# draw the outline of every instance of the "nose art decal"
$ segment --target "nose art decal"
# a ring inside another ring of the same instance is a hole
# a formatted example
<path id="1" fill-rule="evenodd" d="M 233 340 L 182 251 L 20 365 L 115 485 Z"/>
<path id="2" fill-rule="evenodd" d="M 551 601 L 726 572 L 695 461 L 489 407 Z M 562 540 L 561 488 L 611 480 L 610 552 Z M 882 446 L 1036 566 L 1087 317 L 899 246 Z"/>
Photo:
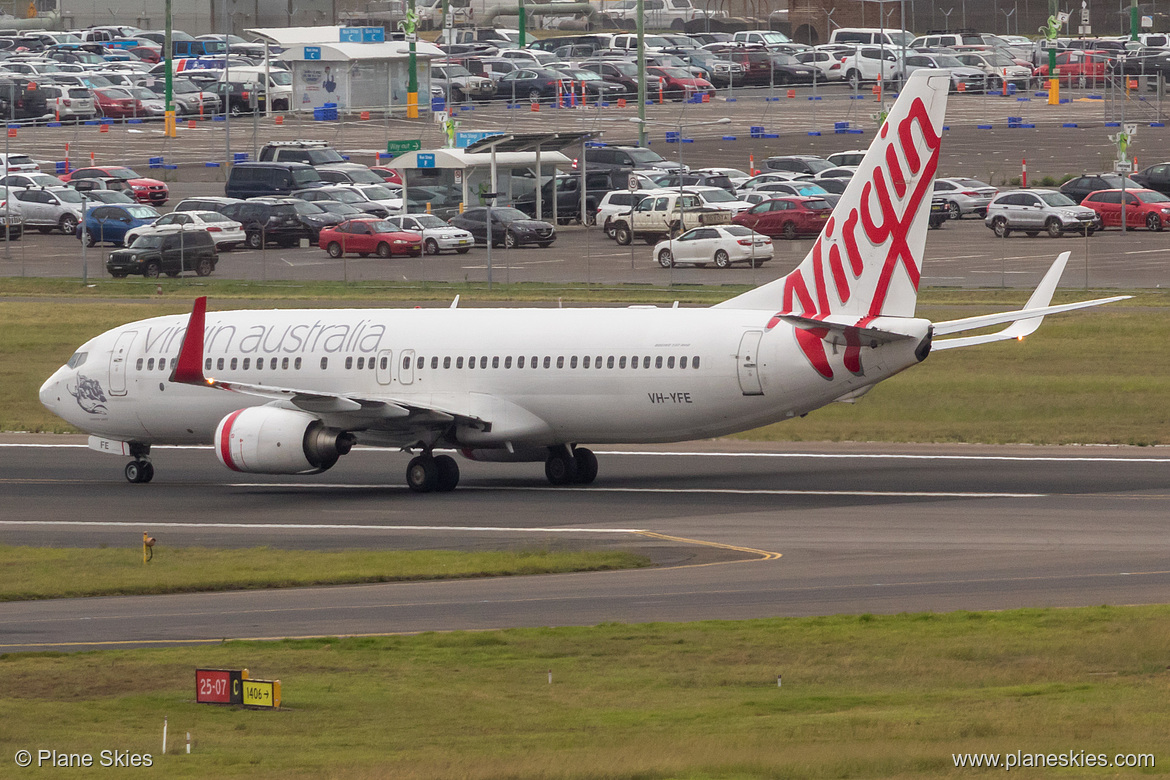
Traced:
<path id="1" fill-rule="evenodd" d="M 107 414 L 108 410 L 105 404 L 107 400 L 98 381 L 79 374 L 75 388 L 66 387 L 67 392 L 75 398 L 80 408 L 88 414 L 99 415 Z"/>

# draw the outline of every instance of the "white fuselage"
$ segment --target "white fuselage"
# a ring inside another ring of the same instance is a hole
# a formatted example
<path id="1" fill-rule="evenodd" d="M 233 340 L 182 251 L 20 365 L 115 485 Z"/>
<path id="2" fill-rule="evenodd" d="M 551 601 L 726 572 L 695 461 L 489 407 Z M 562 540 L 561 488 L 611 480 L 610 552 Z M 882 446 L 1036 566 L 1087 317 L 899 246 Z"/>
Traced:
<path id="1" fill-rule="evenodd" d="M 793 328 L 782 321 L 769 330 L 769 314 L 756 310 L 633 307 L 625 309 L 460 309 L 240 311 L 207 314 L 204 344 L 204 375 L 217 380 L 403 402 L 488 421 L 488 427 L 460 426 L 455 443 L 470 447 L 541 446 L 572 442 L 610 443 L 672 441 L 722 435 L 800 415 L 915 364 L 918 340 L 862 348 L 861 373 L 839 370 L 828 380 L 812 368 L 797 344 Z M 187 316 L 171 316 L 138 321 L 107 332 L 83 345 L 84 363 L 60 368 L 41 388 L 41 401 L 55 413 L 93 435 L 146 444 L 210 443 L 219 420 L 236 409 L 273 402 L 265 398 L 167 381 L 185 334 Z M 360 441 L 376 444 L 408 444 L 409 434 L 386 438 L 375 426 L 355 431 Z M 925 339 L 930 323 L 915 319 Z"/>

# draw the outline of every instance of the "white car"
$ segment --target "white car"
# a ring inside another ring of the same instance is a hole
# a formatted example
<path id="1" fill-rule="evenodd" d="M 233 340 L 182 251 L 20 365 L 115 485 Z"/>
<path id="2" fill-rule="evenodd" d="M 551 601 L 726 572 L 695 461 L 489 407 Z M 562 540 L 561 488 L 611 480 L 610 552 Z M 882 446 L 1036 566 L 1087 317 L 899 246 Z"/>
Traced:
<path id="1" fill-rule="evenodd" d="M 696 195 L 704 207 L 718 209 L 736 214 L 746 210 L 751 207 L 750 203 L 741 199 L 720 187 L 698 187 L 693 186 L 684 188 L 684 191 Z"/>
<path id="2" fill-rule="evenodd" d="M 655 188 L 645 188 L 634 190 L 612 190 L 603 197 L 597 208 L 595 224 L 601 225 L 609 238 L 613 239 L 616 235 L 612 222 L 613 218 L 620 214 L 629 215 L 633 209 L 643 198 L 661 192 Z"/>
<path id="3" fill-rule="evenodd" d="M 41 167 L 30 157 L 26 154 L 11 153 L 7 154 L 0 153 L 0 170 L 5 174 L 18 173 L 26 173 L 39 172 Z"/>
<path id="4" fill-rule="evenodd" d="M 830 52 L 817 50 L 799 52 L 794 55 L 799 62 L 817 69 L 818 79 L 826 81 L 843 81 L 845 77 L 845 72 L 840 59 Z"/>
<path id="5" fill-rule="evenodd" d="M 16 188 L 58 188 L 67 186 L 65 182 L 53 175 L 42 172 L 38 173 L 20 173 L 4 176 L 0 181 L 0 185 Z"/>
<path id="6" fill-rule="evenodd" d="M 433 255 L 443 251 L 453 250 L 460 254 L 466 254 L 474 244 L 474 237 L 470 232 L 453 226 L 432 214 L 415 214 L 389 217 L 386 221 L 404 231 L 421 234 L 423 238 L 423 249 L 425 254 Z"/>
<path id="7" fill-rule="evenodd" d="M 336 185 L 335 187 L 349 189 L 358 193 L 363 199 L 382 206 L 392 215 L 402 212 L 404 205 L 401 188 L 387 183 L 385 184 L 362 184 Z"/>
<path id="8" fill-rule="evenodd" d="M 35 227 L 43 233 L 48 233 L 59 228 L 64 235 L 72 236 L 82 216 L 82 195 L 72 188 L 64 187 L 50 189 L 38 187 L 18 190 L 13 187 L 12 192 L 21 205 L 21 212 L 25 227 Z"/>
<path id="9" fill-rule="evenodd" d="M 129 247 L 138 236 L 175 230 L 202 229 L 210 233 L 218 251 L 228 251 L 245 242 L 246 235 L 241 223 L 214 211 L 175 211 L 161 217 L 150 225 L 131 229 L 126 233 L 124 244 Z"/>
<path id="10" fill-rule="evenodd" d="M 838 165 L 840 166 L 819 171 L 810 178 L 810 180 L 831 179 L 829 178 L 850 179 L 855 173 L 858 166 L 850 165 Z"/>
<path id="11" fill-rule="evenodd" d="M 752 177 L 748 173 L 739 169 L 720 167 L 706 167 L 704 168 L 691 169 L 695 173 L 706 173 L 726 176 L 737 190 Z"/>
<path id="12" fill-rule="evenodd" d="M 767 184 L 787 182 L 791 181 L 803 175 L 799 173 L 790 171 L 768 171 L 770 172 L 758 174 L 746 180 L 739 188 L 739 192 L 742 194 L 753 191 Z"/>
<path id="13" fill-rule="evenodd" d="M 867 150 L 848 150 L 829 154 L 826 159 L 836 166 L 859 166 L 866 153 Z"/>
<path id="14" fill-rule="evenodd" d="M 735 262 L 744 262 L 757 266 L 773 258 L 773 244 L 771 238 L 740 225 L 702 226 L 694 228 L 673 239 L 662 240 L 654 247 L 654 257 L 661 267 L 668 268 L 680 264 L 704 266 L 712 263 L 720 268 L 730 268 Z"/>

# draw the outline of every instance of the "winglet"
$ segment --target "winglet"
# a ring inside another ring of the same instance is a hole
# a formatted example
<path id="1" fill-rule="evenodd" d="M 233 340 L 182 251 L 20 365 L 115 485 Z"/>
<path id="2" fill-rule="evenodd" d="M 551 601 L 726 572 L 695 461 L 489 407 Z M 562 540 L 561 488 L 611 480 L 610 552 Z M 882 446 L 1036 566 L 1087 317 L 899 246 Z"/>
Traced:
<path id="1" fill-rule="evenodd" d="M 198 385 L 208 385 L 202 369 L 204 346 L 204 338 L 206 303 L 206 296 L 201 296 L 195 300 L 193 309 L 189 319 L 183 342 L 176 363 L 169 380 L 171 382 Z"/>

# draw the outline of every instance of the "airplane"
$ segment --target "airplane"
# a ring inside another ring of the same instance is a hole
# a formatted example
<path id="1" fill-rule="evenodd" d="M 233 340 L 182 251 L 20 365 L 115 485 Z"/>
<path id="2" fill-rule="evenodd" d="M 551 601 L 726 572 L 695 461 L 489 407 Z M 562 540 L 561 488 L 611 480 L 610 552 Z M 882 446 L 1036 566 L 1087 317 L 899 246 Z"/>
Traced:
<path id="1" fill-rule="evenodd" d="M 195 300 L 191 314 L 159 317 L 125 324 L 89 340 L 42 385 L 39 398 L 49 410 L 88 433 L 91 449 L 130 457 L 124 475 L 132 484 L 152 481 L 151 446 L 211 444 L 223 466 L 242 473 L 314 474 L 331 468 L 357 444 L 411 452 L 405 482 L 415 492 L 447 492 L 458 486 L 457 460 L 433 450 L 453 448 L 472 460 L 545 463 L 545 476 L 553 485 L 590 484 L 598 474 L 598 461 L 588 444 L 671 442 L 721 436 L 800 416 L 832 402 L 856 400 L 878 383 L 925 360 L 930 352 L 1025 337 L 1039 328 L 1044 316 L 1123 300 L 1118 296 L 1055 306 L 1050 302 L 1070 253 L 1060 254 L 1022 310 L 935 323 L 914 314 L 950 80 L 945 74 L 918 71 L 908 80 L 826 225 L 803 262 L 787 276 L 707 308 L 634 306 L 624 309 L 481 309 L 451 308 L 258 310 L 207 312 L 205 296 Z M 999 331 L 963 336 L 954 334 L 1004 325 Z"/>

